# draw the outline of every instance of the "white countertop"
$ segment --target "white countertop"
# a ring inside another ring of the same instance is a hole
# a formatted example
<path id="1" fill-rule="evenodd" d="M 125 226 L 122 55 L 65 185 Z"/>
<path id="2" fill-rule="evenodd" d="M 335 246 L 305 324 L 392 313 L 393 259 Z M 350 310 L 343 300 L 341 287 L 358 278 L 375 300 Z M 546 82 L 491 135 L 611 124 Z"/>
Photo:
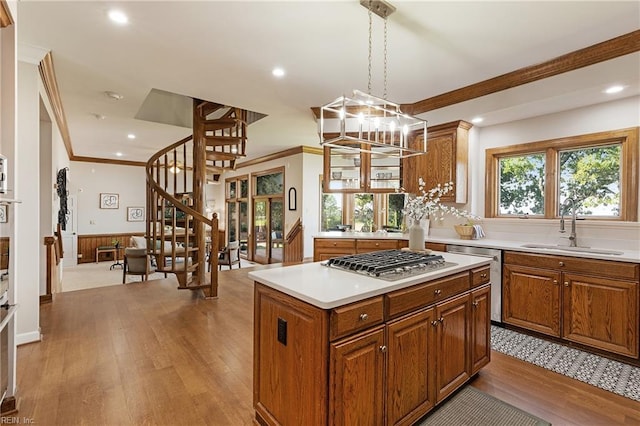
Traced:
<path id="1" fill-rule="evenodd" d="M 640 251 L 625 250 L 619 249 L 602 249 L 619 252 L 622 254 L 610 254 L 596 253 L 585 251 L 570 251 L 561 249 L 522 247 L 528 242 L 490 239 L 486 238 L 474 240 L 464 240 L 457 238 L 452 238 L 428 236 L 426 242 L 440 243 L 465 246 L 490 248 L 541 254 L 559 255 L 595 259 L 640 263 Z M 337 232 L 321 232 L 314 236 L 317 238 L 371 239 L 408 239 L 408 234 L 398 233 L 387 233 Z"/>
<path id="2" fill-rule="evenodd" d="M 444 256 L 445 261 L 455 263 L 456 265 L 435 270 L 424 274 L 393 281 L 389 281 L 324 266 L 322 262 L 309 263 L 254 271 L 249 273 L 249 277 L 260 283 L 323 309 L 329 309 L 421 283 L 429 281 L 470 269 L 489 264 L 491 259 L 448 253 L 433 252 Z"/>

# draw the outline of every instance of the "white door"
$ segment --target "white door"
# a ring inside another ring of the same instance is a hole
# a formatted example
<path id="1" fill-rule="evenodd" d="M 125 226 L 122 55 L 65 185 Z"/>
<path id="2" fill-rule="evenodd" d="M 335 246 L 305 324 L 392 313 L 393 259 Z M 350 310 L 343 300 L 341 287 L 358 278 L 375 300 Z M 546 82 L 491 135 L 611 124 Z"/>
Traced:
<path id="1" fill-rule="evenodd" d="M 63 266 L 73 266 L 77 265 L 77 211 L 76 204 L 77 200 L 75 195 L 69 195 L 67 199 L 67 204 L 68 212 L 67 217 L 66 230 L 62 231 L 63 249 Z"/>

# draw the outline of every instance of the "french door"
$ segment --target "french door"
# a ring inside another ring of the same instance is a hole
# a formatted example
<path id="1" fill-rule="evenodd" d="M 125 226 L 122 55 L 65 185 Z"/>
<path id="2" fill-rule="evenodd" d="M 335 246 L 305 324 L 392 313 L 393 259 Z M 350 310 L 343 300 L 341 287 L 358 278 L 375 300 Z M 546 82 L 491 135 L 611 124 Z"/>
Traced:
<path id="1" fill-rule="evenodd" d="M 258 263 L 264 264 L 281 262 L 283 259 L 283 251 L 284 247 L 283 240 L 284 218 L 284 197 L 254 197 L 253 202 L 253 256 L 252 260 Z"/>

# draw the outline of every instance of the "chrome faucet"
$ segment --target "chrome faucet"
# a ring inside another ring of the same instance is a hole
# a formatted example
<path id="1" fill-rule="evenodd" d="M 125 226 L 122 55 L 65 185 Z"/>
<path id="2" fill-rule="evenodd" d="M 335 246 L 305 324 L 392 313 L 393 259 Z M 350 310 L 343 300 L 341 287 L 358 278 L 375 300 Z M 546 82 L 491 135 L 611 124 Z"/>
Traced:
<path id="1" fill-rule="evenodd" d="M 568 238 L 570 242 L 570 247 L 577 247 L 576 224 L 576 220 L 577 216 L 576 211 L 576 204 L 575 200 L 571 198 L 567 198 L 563 204 L 563 207 L 570 203 L 572 216 L 571 223 L 571 230 L 570 235 Z M 563 233 L 565 232 L 564 213 L 564 207 L 561 212 L 560 227 L 559 232 Z"/>

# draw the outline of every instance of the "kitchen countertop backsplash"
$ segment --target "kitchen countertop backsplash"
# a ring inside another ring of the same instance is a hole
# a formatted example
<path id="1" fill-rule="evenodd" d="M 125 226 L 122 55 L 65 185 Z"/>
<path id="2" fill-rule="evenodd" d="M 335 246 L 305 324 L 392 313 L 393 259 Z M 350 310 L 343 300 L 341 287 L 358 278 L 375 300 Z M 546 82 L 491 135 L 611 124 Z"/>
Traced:
<path id="1" fill-rule="evenodd" d="M 621 261 L 640 263 L 640 222 L 584 221 L 578 220 L 576 230 L 578 247 L 584 247 L 621 252 L 621 254 L 608 254 L 588 252 L 576 252 L 557 249 L 522 247 L 524 245 L 538 244 L 568 246 L 570 225 L 566 226 L 567 232 L 560 234 L 558 221 L 550 222 L 546 220 L 528 219 L 483 219 L 481 223 L 487 237 L 481 239 L 461 240 L 450 225 L 431 224 L 426 240 L 430 242 L 502 249 L 536 253 Z M 314 236 L 319 238 L 392 239 L 408 239 L 408 233 L 387 232 L 321 232 Z"/>

